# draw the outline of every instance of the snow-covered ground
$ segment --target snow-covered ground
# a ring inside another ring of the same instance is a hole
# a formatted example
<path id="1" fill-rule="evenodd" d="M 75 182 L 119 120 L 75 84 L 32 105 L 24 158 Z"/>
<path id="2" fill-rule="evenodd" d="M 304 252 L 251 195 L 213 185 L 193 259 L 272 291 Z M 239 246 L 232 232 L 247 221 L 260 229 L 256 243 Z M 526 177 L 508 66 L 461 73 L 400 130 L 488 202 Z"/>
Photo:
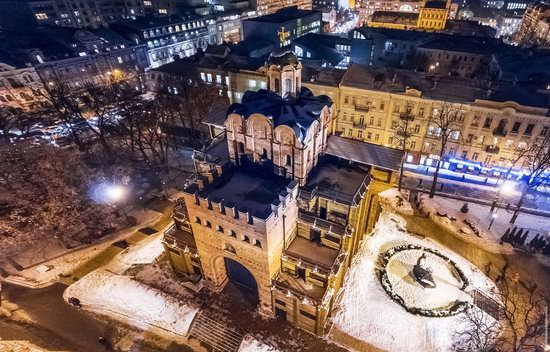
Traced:
<path id="1" fill-rule="evenodd" d="M 499 240 L 506 229 L 502 230 L 505 223 L 504 216 L 499 219 L 498 215 L 505 212 L 501 208 L 494 223 L 488 230 L 491 218 L 490 207 L 481 205 L 474 203 L 468 203 L 469 210 L 468 213 L 463 213 L 459 210 L 465 202 L 453 199 L 441 197 L 429 198 L 427 194 L 419 194 L 420 211 L 429 215 L 432 221 L 456 237 L 473 244 L 489 252 L 496 253 L 513 254 L 513 247 L 507 243 L 500 245 Z M 469 221 L 479 232 L 477 235 L 470 226 L 464 221 Z M 501 225 L 497 226 L 497 221 L 501 221 Z"/>
<path id="2" fill-rule="evenodd" d="M 383 204 L 383 208 L 405 215 L 413 215 L 414 211 L 409 201 L 409 195 L 408 191 L 399 192 L 397 188 L 390 188 L 378 194 L 380 200 Z"/>
<path id="3" fill-rule="evenodd" d="M 393 352 L 406 351 L 450 351 L 455 340 L 457 329 L 464 328 L 463 314 L 447 317 L 430 318 L 411 314 L 390 298 L 381 285 L 376 272 L 380 255 L 399 245 L 414 244 L 439 250 L 443 254 L 456 262 L 470 282 L 470 286 L 465 291 L 475 288 L 490 295 L 494 292 L 494 284 L 484 274 L 465 259 L 431 240 L 415 237 L 399 229 L 406 226 L 404 219 L 397 215 L 383 211 L 372 235 L 363 241 L 347 275 L 341 295 L 337 299 L 332 320 L 333 326 L 329 336 L 339 343 L 358 350 L 369 350 L 370 346 Z M 434 269 L 434 276 L 438 274 Z"/>
<path id="4" fill-rule="evenodd" d="M 60 275 L 68 274 L 76 270 L 110 246 L 111 242 L 104 242 L 99 244 L 78 250 L 64 255 L 34 267 L 29 268 L 12 275 L 5 279 L 8 282 L 20 285 L 38 288 L 48 286 L 52 284 L 58 279 Z"/>
<path id="5" fill-rule="evenodd" d="M 118 275 L 102 269 L 98 269 L 82 278 L 72 285 L 68 287 L 64 293 L 64 298 L 75 297 L 79 299 L 84 309 L 90 310 L 99 314 L 107 315 L 142 329 L 153 326 L 174 334 L 186 336 L 194 317 L 199 309 L 167 295 L 149 286 L 143 284 L 127 276 Z"/>
<path id="6" fill-rule="evenodd" d="M 400 251 L 392 256 L 386 267 L 387 271 L 387 275 L 394 292 L 404 299 L 405 303 L 408 307 L 412 307 L 426 309 L 434 309 L 451 307 L 457 301 L 471 301 L 470 296 L 461 289 L 463 283 L 454 271 L 454 269 L 442 258 L 432 253 L 428 253 L 418 249 Z M 411 269 L 416 263 L 418 259 L 423 253 L 426 254 L 426 264 L 433 272 L 433 279 L 436 284 L 435 288 L 426 289 L 417 283 L 411 274 Z"/>
<path id="7" fill-rule="evenodd" d="M 528 242 L 537 234 L 545 235 L 550 234 L 550 218 L 528 214 L 520 213 L 514 225 L 510 224 L 513 212 L 503 209 L 499 209 L 495 211 L 496 216 L 489 230 L 489 226 L 493 217 L 490 206 L 470 202 L 468 205 L 469 211 L 465 214 L 459 211 L 465 202 L 454 199 L 442 197 L 437 197 L 430 199 L 422 197 L 422 206 L 426 206 L 439 212 L 454 216 L 457 220 L 453 222 L 455 227 L 459 226 L 467 231 L 469 227 L 462 221 L 468 219 L 479 228 L 481 237 L 483 239 L 498 243 L 506 230 L 512 227 L 516 226 L 525 230 L 529 230 L 529 236 L 526 242 Z M 477 237 L 473 233 L 470 237 Z"/>
<path id="8" fill-rule="evenodd" d="M 140 225 L 120 231 L 113 235 L 103 239 L 99 242 L 93 245 L 64 254 L 27 269 L 20 271 L 15 270 L 12 266 L 8 265 L 2 266 L 11 274 L 5 281 L 19 285 L 37 288 L 49 286 L 58 280 L 60 276 L 69 274 L 76 271 L 111 246 L 113 242 L 127 238 L 133 234 L 140 226 L 146 226 L 159 220 L 163 215 L 155 211 L 142 212 L 133 210 L 132 215 L 138 219 Z M 135 260 L 128 259 L 129 262 L 143 260 L 147 255 L 142 253 L 136 256 Z M 51 252 L 47 255 L 51 256 Z"/>
<path id="9" fill-rule="evenodd" d="M 243 339 L 243 340 L 239 348 L 238 352 L 277 352 L 280 351 L 271 346 L 269 346 L 255 339 L 251 336 L 250 335 L 246 335 Z"/>
<path id="10" fill-rule="evenodd" d="M 129 265 L 142 264 L 147 264 L 153 262 L 157 258 L 164 252 L 164 248 L 162 244 L 163 233 L 158 233 L 160 234 L 153 235 L 137 244 L 136 246 L 132 246 L 128 248 L 118 256 L 121 261 Z"/>
<path id="11" fill-rule="evenodd" d="M 509 223 L 514 212 L 503 209 L 499 209 L 495 213 L 497 216 L 490 229 L 488 227 L 492 218 L 490 208 L 491 207 L 471 202 L 468 203 L 469 211 L 466 215 L 476 221 L 481 229 L 488 238 L 498 242 L 506 230 L 511 227 L 515 226 L 529 230 L 530 235 L 534 236 L 538 233 L 547 235 L 550 231 L 550 218 L 528 214 L 520 213 L 514 225 Z M 440 208 L 444 211 L 448 209 L 453 210 L 461 214 L 460 209 L 465 202 L 453 199 L 441 197 L 436 197 L 435 199 Z M 530 237 L 527 242 L 532 238 Z"/>

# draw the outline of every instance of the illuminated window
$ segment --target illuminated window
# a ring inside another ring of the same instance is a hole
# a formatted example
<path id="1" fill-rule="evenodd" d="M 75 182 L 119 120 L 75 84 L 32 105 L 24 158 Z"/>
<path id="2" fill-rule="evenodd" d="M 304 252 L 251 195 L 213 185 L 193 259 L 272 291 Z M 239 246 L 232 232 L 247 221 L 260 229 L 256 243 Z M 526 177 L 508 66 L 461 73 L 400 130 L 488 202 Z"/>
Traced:
<path id="1" fill-rule="evenodd" d="M 45 13 L 38 13 L 35 15 L 38 20 L 44 20 L 48 19 L 48 15 Z"/>
<path id="2" fill-rule="evenodd" d="M 167 14 L 167 9 L 159 9 L 159 13 L 163 14 Z"/>
<path id="3" fill-rule="evenodd" d="M 147 0 L 144 0 L 143 2 L 144 6 L 152 6 L 152 2 Z"/>

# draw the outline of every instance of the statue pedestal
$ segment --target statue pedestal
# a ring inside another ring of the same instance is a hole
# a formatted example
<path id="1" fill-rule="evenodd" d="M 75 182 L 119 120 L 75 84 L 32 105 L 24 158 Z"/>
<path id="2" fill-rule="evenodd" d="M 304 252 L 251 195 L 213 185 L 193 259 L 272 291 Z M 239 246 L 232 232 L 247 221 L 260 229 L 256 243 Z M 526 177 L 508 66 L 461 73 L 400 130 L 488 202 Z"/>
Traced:
<path id="1" fill-rule="evenodd" d="M 434 288 L 437 286 L 436 285 L 433 279 L 432 274 L 430 270 L 424 266 L 424 261 L 419 259 L 418 263 L 414 266 L 412 271 L 413 275 L 413 276 L 417 282 L 425 288 Z"/>

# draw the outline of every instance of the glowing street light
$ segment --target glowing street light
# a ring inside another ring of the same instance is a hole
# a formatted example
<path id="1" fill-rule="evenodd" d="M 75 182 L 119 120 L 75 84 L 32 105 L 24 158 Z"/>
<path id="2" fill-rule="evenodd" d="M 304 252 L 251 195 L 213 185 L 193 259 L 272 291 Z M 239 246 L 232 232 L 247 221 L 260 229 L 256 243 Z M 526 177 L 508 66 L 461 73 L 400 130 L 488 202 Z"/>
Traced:
<path id="1" fill-rule="evenodd" d="M 515 190 L 515 186 L 516 186 L 515 182 L 509 181 L 507 181 L 503 183 L 500 188 L 500 191 L 505 194 L 510 194 L 514 192 Z"/>
<path id="2" fill-rule="evenodd" d="M 110 185 L 112 186 L 108 186 L 106 190 L 106 194 L 110 201 L 115 202 L 117 202 L 121 200 L 124 195 L 124 190 L 122 186 L 114 185 Z"/>
<path id="3" fill-rule="evenodd" d="M 123 198 L 125 193 L 125 189 L 122 186 L 118 185 L 110 185 L 105 189 L 106 195 L 106 196 L 114 209 L 115 209 L 115 213 L 118 218 L 119 214 L 119 208 L 123 213 L 126 219 L 126 221 L 128 221 L 128 217 L 123 207 L 118 208 L 117 203 L 120 202 Z"/>
<path id="4" fill-rule="evenodd" d="M 491 208 L 491 212 L 494 210 L 497 205 L 498 200 L 502 192 L 505 195 L 509 195 L 513 193 L 514 192 L 516 187 L 516 183 L 511 181 L 505 181 L 499 188 L 497 193 L 492 203 Z"/>

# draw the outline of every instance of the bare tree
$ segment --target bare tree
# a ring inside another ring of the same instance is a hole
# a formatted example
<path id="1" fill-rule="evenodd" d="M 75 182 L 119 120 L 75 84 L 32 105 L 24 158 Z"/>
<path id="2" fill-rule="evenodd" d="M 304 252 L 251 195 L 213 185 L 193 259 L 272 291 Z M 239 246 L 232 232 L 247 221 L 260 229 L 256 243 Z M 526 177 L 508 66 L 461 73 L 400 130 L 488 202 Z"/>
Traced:
<path id="1" fill-rule="evenodd" d="M 409 138 L 412 134 L 409 127 L 410 122 L 414 121 L 415 117 L 412 112 L 414 106 L 411 102 L 407 102 L 404 112 L 401 112 L 399 117 L 400 121 L 397 127 L 396 136 L 397 142 L 403 153 L 401 161 L 400 172 L 398 183 L 398 190 L 401 191 L 402 187 L 402 183 L 404 171 L 404 163 L 406 155 L 407 150 L 409 146 Z"/>
<path id="2" fill-rule="evenodd" d="M 0 142 L 0 251 L 5 254 L 19 249 L 20 246 L 33 246 L 42 244 L 54 239 L 63 242 L 68 246 L 72 243 L 92 240 L 102 235 L 111 227 L 112 209 L 107 205 L 94 202 L 89 195 L 92 186 L 104 181 L 109 175 L 108 170 L 100 171 L 91 167 L 84 162 L 84 155 L 74 149 L 66 149 L 45 145 L 35 145 L 25 142 L 10 143 Z"/>
<path id="3" fill-rule="evenodd" d="M 178 120 L 183 128 L 189 131 L 191 138 L 195 143 L 203 143 L 202 133 L 203 121 L 209 116 L 212 111 L 218 110 L 221 106 L 228 105 L 228 101 L 224 94 L 220 94 L 220 88 L 214 84 L 193 81 L 180 77 L 170 77 L 169 84 L 172 88 L 172 92 L 161 94 L 161 98 L 171 111 L 171 120 L 175 122 Z"/>
<path id="4" fill-rule="evenodd" d="M 448 143 L 457 136 L 460 138 L 461 123 L 462 115 L 462 108 L 451 103 L 443 102 L 433 106 L 431 115 L 429 119 L 429 125 L 431 130 L 430 137 L 437 139 L 438 158 L 429 195 L 430 199 L 435 196 L 437 182 L 439 175 L 442 162 L 447 151 Z"/>
<path id="5" fill-rule="evenodd" d="M 500 315 L 498 320 L 491 317 L 477 307 L 470 307 L 463 317 L 466 324 L 462 325 L 463 329 L 457 331 L 457 351 L 517 352 L 542 351 L 546 342 L 544 341 L 545 331 L 548 327 L 545 317 L 548 305 L 548 301 L 535 284 L 531 284 L 507 277 L 506 273 L 502 273 L 498 280 L 498 286 L 497 300 L 500 304 Z"/>
<path id="6" fill-rule="evenodd" d="M 539 136 L 528 142 L 524 142 L 522 147 L 518 147 L 519 158 L 523 159 L 523 167 L 529 171 L 525 183 L 522 184 L 522 191 L 510 223 L 515 223 L 523 205 L 525 198 L 530 191 L 546 186 L 549 182 L 547 174 L 550 172 L 550 135 L 548 134 L 543 136 Z"/>
<path id="7" fill-rule="evenodd" d="M 0 138 L 7 140 L 10 138 L 9 133 L 17 124 L 18 117 L 24 112 L 20 109 L 9 106 L 0 106 Z"/>
<path id="8" fill-rule="evenodd" d="M 81 87 L 77 89 L 62 81 L 52 81 L 46 86 L 45 95 L 47 110 L 53 113 L 63 121 L 63 125 L 71 137 L 71 139 L 81 151 L 88 151 L 90 146 L 97 140 L 107 156 L 111 154 L 113 145 L 110 139 L 114 130 L 117 114 L 121 107 L 128 105 L 128 101 L 134 101 L 140 92 L 132 88 L 133 75 L 129 72 L 126 80 L 118 77 L 99 78 L 93 82 L 88 82 Z"/>
<path id="9" fill-rule="evenodd" d="M 457 338 L 454 349 L 458 352 L 468 352 L 472 351 L 485 352 L 497 352 L 498 348 L 500 332 L 502 327 L 499 321 L 490 316 L 476 306 L 471 305 L 462 317 L 462 323 L 456 332 Z"/>

